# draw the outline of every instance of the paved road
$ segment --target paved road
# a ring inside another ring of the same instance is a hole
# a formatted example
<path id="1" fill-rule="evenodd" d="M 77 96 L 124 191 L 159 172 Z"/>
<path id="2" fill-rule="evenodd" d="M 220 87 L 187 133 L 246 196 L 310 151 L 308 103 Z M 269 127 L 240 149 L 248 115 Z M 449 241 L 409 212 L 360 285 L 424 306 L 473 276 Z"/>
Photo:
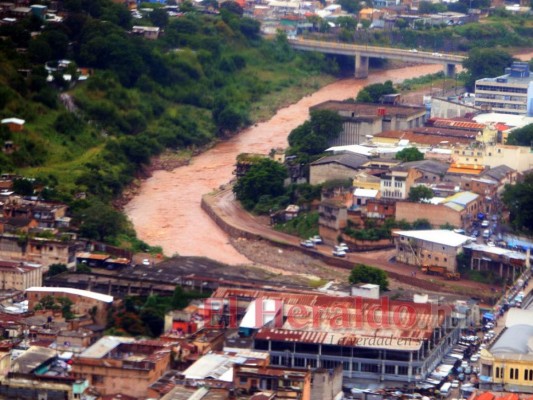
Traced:
<path id="1" fill-rule="evenodd" d="M 225 190 L 216 194 L 214 208 L 219 216 L 231 225 L 241 230 L 260 236 L 273 242 L 293 246 L 309 253 L 309 250 L 300 247 L 300 238 L 273 230 L 270 226 L 265 224 L 261 218 L 256 217 L 245 211 L 235 199 L 231 190 Z M 389 261 L 394 253 L 393 249 L 389 252 L 378 252 L 348 253 L 347 260 L 354 264 L 361 263 L 378 267 L 383 270 L 411 278 L 414 272 L 417 279 L 413 279 L 413 286 L 423 286 L 423 282 L 432 282 L 451 288 L 455 287 L 463 291 L 470 293 L 477 296 L 490 295 L 492 286 L 470 281 L 449 281 L 436 276 L 426 276 L 419 272 L 417 267 Z M 326 245 L 319 245 L 312 252 L 317 252 L 332 258 L 331 254 L 332 248 Z"/>

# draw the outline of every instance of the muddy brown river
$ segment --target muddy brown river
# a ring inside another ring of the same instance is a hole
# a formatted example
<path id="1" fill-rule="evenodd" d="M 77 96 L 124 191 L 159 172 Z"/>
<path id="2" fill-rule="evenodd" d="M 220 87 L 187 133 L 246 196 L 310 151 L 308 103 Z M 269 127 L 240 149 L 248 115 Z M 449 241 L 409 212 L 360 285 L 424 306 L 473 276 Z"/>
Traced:
<path id="1" fill-rule="evenodd" d="M 213 148 L 198 156 L 193 158 L 190 164 L 171 171 L 155 171 L 153 176 L 142 183 L 139 193 L 125 206 L 125 212 L 132 222 L 139 238 L 151 245 L 160 245 L 166 255 L 203 256 L 233 265 L 251 262 L 234 249 L 229 242 L 228 237 L 200 208 L 201 196 L 229 182 L 233 177 L 232 173 L 237 155 L 246 152 L 267 154 L 273 148 L 287 146 L 287 138 L 290 131 L 308 119 L 308 107 L 329 100 L 344 100 L 350 97 L 354 97 L 361 88 L 369 84 L 391 80 L 396 83 L 402 80 L 437 72 L 443 68 L 439 65 L 422 65 L 378 72 L 372 72 L 368 78 L 363 80 L 345 79 L 337 81 L 300 100 L 291 106 L 281 109 L 269 120 L 247 129 L 228 141 L 220 143 Z"/>

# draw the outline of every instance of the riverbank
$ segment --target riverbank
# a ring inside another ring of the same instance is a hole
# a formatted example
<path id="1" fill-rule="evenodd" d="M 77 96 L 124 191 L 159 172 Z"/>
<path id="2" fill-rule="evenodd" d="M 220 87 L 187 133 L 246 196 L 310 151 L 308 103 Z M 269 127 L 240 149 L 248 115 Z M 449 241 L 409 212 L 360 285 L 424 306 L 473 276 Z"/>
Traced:
<path id="1" fill-rule="evenodd" d="M 344 277 L 343 281 L 347 281 L 347 275 L 356 264 L 365 264 L 374 266 L 386 271 L 390 279 L 394 281 L 394 287 L 415 287 L 425 292 L 444 293 L 464 296 L 468 296 L 474 291 L 485 300 L 491 299 L 493 294 L 490 286 L 470 281 L 449 281 L 439 277 L 429 277 L 420 273 L 417 267 L 389 261 L 395 255 L 395 250 L 349 253 L 346 258 L 332 257 L 331 248 L 325 245 L 319 245 L 314 249 L 302 248 L 298 237 L 274 230 L 259 219 L 243 210 L 234 199 L 231 186 L 228 185 L 222 189 L 202 196 L 201 207 L 210 218 L 231 238 L 230 242 L 255 263 L 268 266 L 272 269 L 282 269 L 282 273 L 299 276 L 315 276 L 321 279 L 334 280 Z M 298 257 L 295 252 L 305 256 Z M 273 247 L 277 251 L 272 251 L 269 247 Z"/>
<path id="2" fill-rule="evenodd" d="M 287 137 L 290 132 L 308 118 L 308 111 L 311 106 L 329 100 L 343 100 L 357 95 L 358 91 L 366 85 L 391 80 L 396 83 L 405 79 L 437 72 L 442 68 L 438 65 L 422 65 L 405 68 L 373 72 L 367 79 L 342 79 L 328 85 L 287 107 L 279 109 L 273 117 L 266 121 L 257 123 L 231 138 L 218 143 L 210 149 L 192 158 L 187 164 L 172 171 L 154 171 L 152 176 L 142 182 L 137 193 L 124 209 L 134 226 L 139 238 L 149 244 L 161 246 L 165 254 L 170 255 L 174 254 L 204 256 L 229 264 L 250 264 L 249 260 L 234 249 L 225 233 L 202 211 L 200 204 L 202 195 L 217 189 L 232 179 L 235 160 L 238 154 L 246 152 L 268 154 L 272 148 L 287 147 Z"/>

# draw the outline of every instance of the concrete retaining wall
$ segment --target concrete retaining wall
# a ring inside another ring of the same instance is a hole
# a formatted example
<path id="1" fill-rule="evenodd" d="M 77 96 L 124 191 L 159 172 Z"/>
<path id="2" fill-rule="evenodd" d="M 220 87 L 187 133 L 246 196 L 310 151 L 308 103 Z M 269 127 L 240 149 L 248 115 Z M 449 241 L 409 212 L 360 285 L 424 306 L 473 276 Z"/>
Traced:
<path id="1" fill-rule="evenodd" d="M 266 240 L 270 242 L 275 246 L 284 248 L 297 249 L 316 259 L 337 267 L 350 270 L 354 268 L 354 262 L 346 259 L 334 257 L 322 254 L 314 250 L 293 245 L 289 243 L 261 236 L 236 227 L 231 224 L 217 213 L 216 204 L 217 195 L 222 192 L 218 192 L 214 194 L 209 194 L 202 196 L 201 207 L 213 220 L 220 228 L 233 238 L 237 238 L 241 237 L 252 240 Z M 427 278 L 421 279 L 410 276 L 403 275 L 386 270 L 389 277 L 403 283 L 415 286 L 423 290 L 436 291 L 443 291 L 443 287 L 437 284 L 428 281 Z"/>

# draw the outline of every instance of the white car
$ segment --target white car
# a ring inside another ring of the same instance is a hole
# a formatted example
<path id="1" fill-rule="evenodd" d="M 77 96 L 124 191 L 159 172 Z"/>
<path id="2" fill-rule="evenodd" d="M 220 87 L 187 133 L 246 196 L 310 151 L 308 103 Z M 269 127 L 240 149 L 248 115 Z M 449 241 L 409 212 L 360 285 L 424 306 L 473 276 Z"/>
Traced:
<path id="1" fill-rule="evenodd" d="M 338 257 L 346 257 L 346 252 L 342 250 L 335 249 L 334 251 L 333 249 L 332 255 Z"/>
<path id="2" fill-rule="evenodd" d="M 149 266 L 151 265 L 150 260 L 148 259 L 143 259 L 142 261 L 142 265 Z"/>
<path id="3" fill-rule="evenodd" d="M 344 251 L 347 252 L 349 251 L 349 248 L 347 244 L 345 243 L 341 243 L 334 248 L 339 249 Z"/>
<path id="4" fill-rule="evenodd" d="M 417 49 L 411 49 L 408 51 L 415 53 L 419 52 L 418 51 Z"/>
<path id="5" fill-rule="evenodd" d="M 492 241 L 488 241 L 487 244 L 487 246 L 492 247 L 496 247 L 496 244 Z"/>
<path id="6" fill-rule="evenodd" d="M 433 56 L 442 57 L 442 54 L 437 52 L 432 53 Z"/>
<path id="7" fill-rule="evenodd" d="M 318 235 L 316 235 L 311 237 L 308 239 L 312 241 L 316 244 L 322 244 L 323 242 L 322 238 Z"/>
<path id="8" fill-rule="evenodd" d="M 307 240 L 300 242 L 300 245 L 307 248 L 313 248 L 315 247 L 315 243 L 311 240 Z"/>
<path id="9" fill-rule="evenodd" d="M 459 386 L 459 381 L 457 380 L 453 380 L 451 383 L 451 387 L 454 388 L 458 388 Z"/>

